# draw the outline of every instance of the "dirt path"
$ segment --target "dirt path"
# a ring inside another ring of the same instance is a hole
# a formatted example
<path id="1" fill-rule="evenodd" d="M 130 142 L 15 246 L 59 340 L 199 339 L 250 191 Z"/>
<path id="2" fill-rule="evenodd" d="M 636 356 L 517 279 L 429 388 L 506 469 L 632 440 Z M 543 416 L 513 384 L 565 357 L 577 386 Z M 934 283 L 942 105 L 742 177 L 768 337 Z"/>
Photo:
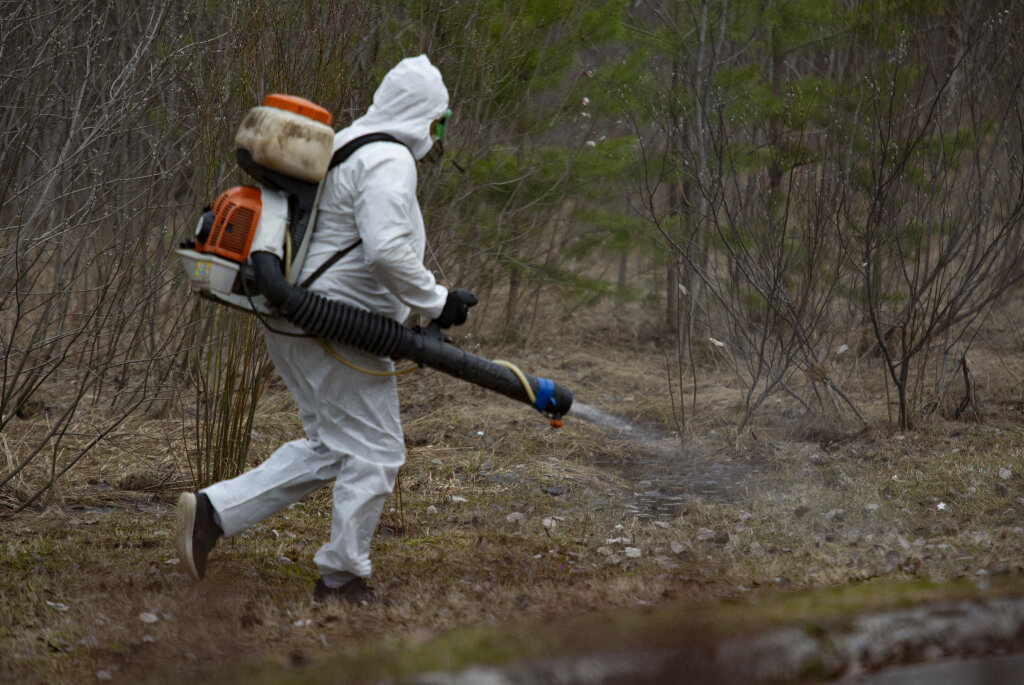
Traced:
<path id="1" fill-rule="evenodd" d="M 317 571 L 311 559 L 329 527 L 330 493 L 323 491 L 217 547 L 207 579 L 197 586 L 180 571 L 169 539 L 176 439 L 182 433 L 180 419 L 126 426 L 124 437 L 72 470 L 45 505 L 0 522 L 0 681 L 25 683 L 118 682 L 248 682 L 254 672 L 282 667 L 282 682 L 341 671 L 357 683 L 511 664 L 554 664 L 555 673 L 576 655 L 637 655 L 668 654 L 669 667 L 721 669 L 715 655 L 726 645 L 739 645 L 729 662 L 761 664 L 756 639 L 768 640 L 768 655 L 783 658 L 770 641 L 778 628 L 799 651 L 777 668 L 835 674 L 854 668 L 851 627 L 858 618 L 954 600 L 986 605 L 1023 594 L 1024 532 L 1017 515 L 1024 497 L 1024 462 L 1015 399 L 990 404 L 985 424 L 937 420 L 912 433 L 843 430 L 806 422 L 783 404 L 773 405 L 739 436 L 730 431 L 740 406 L 724 381 L 708 389 L 686 428 L 685 450 L 673 431 L 661 357 L 654 351 L 600 348 L 579 351 L 546 368 L 543 359 L 523 359 L 523 366 L 564 382 L 616 425 L 569 418 L 558 432 L 530 410 L 430 374 L 402 387 L 408 458 L 397 495 L 388 502 L 374 546 L 374 584 L 396 602 L 392 608 L 355 610 L 310 602 Z M 250 458 L 255 463 L 301 429 L 287 398 L 279 388 L 267 394 Z M 896 660 L 964 653 L 941 641 L 865 661 L 865 671 Z M 42 416 L 9 424 L 8 445 L 45 426 Z M 1014 647 L 987 632 L 979 639 L 987 651 Z M 982 388 L 988 372 L 980 361 L 974 366 Z M 970 611 L 953 607 L 954 625 Z"/>

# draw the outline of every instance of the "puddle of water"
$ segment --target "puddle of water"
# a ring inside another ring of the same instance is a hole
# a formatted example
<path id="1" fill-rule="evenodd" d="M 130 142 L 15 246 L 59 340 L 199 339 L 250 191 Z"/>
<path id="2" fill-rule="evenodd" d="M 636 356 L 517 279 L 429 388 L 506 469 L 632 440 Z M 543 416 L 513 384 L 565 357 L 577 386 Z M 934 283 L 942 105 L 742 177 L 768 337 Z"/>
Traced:
<path id="1" fill-rule="evenodd" d="M 1021 673 L 1024 668 L 1024 654 L 1017 654 L 979 658 L 960 661 L 955 659 L 936 663 L 918 664 L 900 667 L 870 675 L 857 681 L 863 685 L 918 685 L 925 683 L 932 685 L 1015 685 L 1022 682 Z"/>
<path id="2" fill-rule="evenodd" d="M 662 518 L 675 517 L 688 500 L 693 498 L 718 501 L 736 502 L 740 499 L 746 478 L 757 471 L 747 465 L 728 462 L 716 462 L 684 446 L 679 438 L 638 426 L 624 418 L 604 412 L 582 402 L 574 401 L 572 414 L 609 432 L 616 431 L 616 438 L 641 445 L 649 458 L 625 463 L 599 461 L 598 465 L 617 471 L 635 485 L 635 503 L 627 506 L 627 510 L 643 518 Z"/>

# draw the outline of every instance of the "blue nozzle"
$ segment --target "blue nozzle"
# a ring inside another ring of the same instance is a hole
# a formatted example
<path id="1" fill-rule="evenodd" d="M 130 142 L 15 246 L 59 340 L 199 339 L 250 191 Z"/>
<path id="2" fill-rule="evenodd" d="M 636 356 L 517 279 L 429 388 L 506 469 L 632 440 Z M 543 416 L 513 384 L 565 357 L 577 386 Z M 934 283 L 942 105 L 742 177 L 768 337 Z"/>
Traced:
<path id="1" fill-rule="evenodd" d="M 536 394 L 534 406 L 538 411 L 543 412 L 548 411 L 548 404 L 552 400 L 554 393 L 554 384 L 552 380 L 538 376 L 538 386 Z"/>

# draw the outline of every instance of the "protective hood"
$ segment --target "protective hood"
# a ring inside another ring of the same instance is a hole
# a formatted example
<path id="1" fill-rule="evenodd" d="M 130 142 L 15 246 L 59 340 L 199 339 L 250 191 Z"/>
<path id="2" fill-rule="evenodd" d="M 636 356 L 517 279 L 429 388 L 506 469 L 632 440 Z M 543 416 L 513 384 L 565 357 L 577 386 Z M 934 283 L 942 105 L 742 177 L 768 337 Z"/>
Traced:
<path id="1" fill-rule="evenodd" d="M 433 143 L 430 134 L 430 124 L 444 113 L 449 104 L 449 95 L 439 70 L 433 66 L 425 54 L 404 59 L 386 74 L 374 95 L 373 103 L 364 115 L 336 134 L 334 144 L 335 151 L 349 141 L 367 133 L 380 132 L 391 134 L 407 146 L 418 160 L 428 153 Z"/>

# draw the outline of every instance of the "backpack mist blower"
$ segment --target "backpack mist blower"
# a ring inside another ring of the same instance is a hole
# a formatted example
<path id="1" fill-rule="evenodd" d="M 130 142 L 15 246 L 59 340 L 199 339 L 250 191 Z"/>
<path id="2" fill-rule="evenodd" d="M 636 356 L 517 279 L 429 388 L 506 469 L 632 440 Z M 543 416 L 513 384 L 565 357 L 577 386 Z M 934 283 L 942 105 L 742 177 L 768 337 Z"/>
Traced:
<path id="1" fill-rule="evenodd" d="M 297 283 L 313 232 L 323 181 L 331 168 L 343 162 L 361 145 L 382 140 L 399 142 L 385 133 L 375 133 L 355 139 L 332 154 L 334 136 L 329 112 L 303 98 L 277 94 L 266 96 L 263 105 L 252 108 L 243 120 L 235 137 L 237 163 L 257 182 L 256 186 L 237 186 L 222 193 L 201 213 L 192 238 L 182 242 L 178 253 L 196 294 L 265 317 L 282 317 L 315 338 L 339 342 L 377 356 L 409 360 L 527 403 L 550 418 L 556 427 L 570 408 L 574 397 L 569 390 L 548 379 L 532 376 L 505 362 L 492 361 L 453 347 L 435 322 L 423 329 L 407 327 L 389 318 L 323 296 L 306 288 L 312 278 Z M 341 258 L 353 245 L 333 255 L 327 266 Z"/>

